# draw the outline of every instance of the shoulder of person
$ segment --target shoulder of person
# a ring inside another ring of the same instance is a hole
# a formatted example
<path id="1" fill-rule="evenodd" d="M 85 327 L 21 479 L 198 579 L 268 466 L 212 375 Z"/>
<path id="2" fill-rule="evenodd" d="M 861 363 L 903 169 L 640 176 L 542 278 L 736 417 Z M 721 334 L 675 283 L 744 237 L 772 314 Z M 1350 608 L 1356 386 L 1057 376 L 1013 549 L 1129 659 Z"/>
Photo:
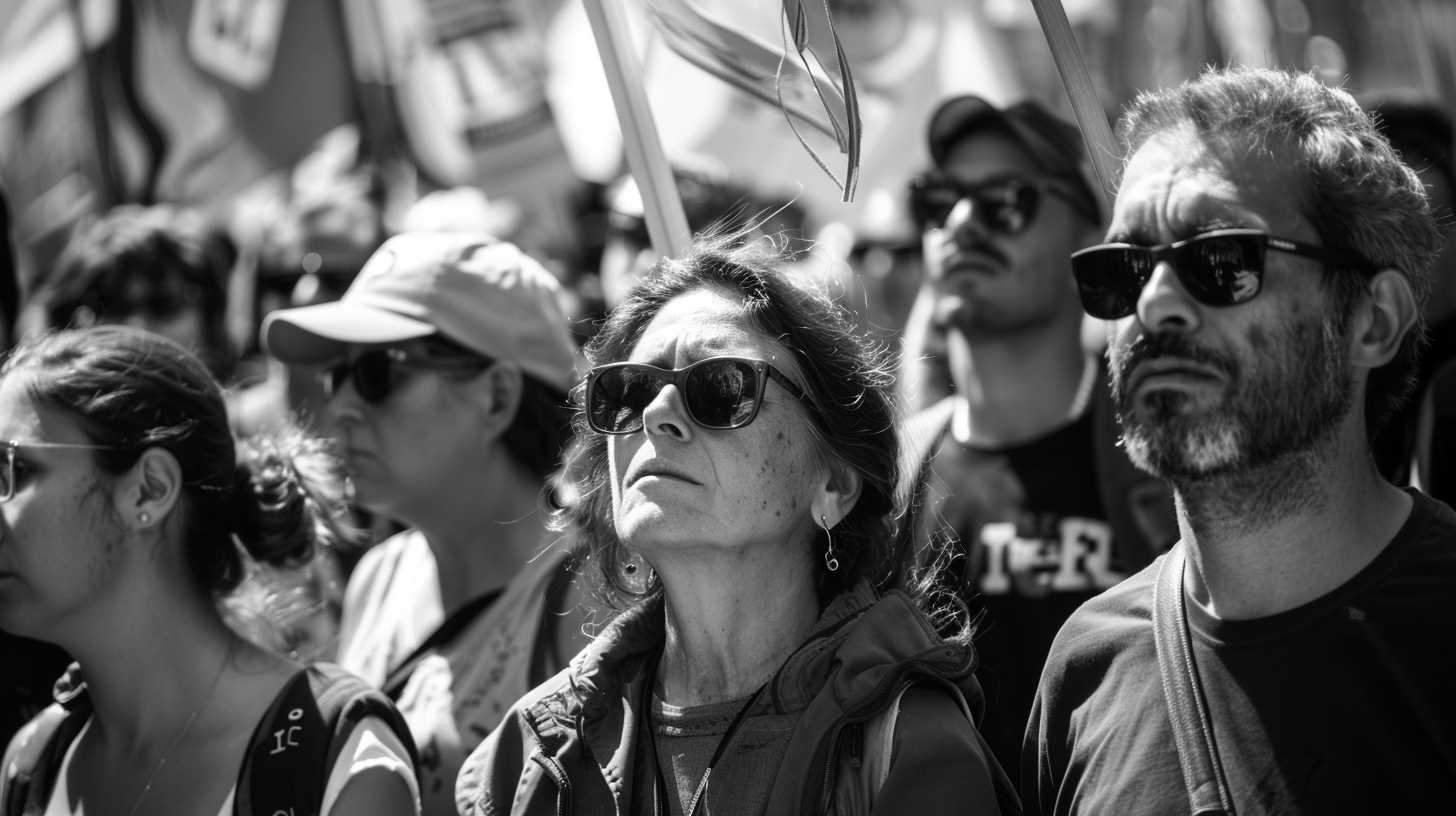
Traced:
<path id="1" fill-rule="evenodd" d="M 499 725 L 478 745 L 473 749 L 462 764 L 456 777 L 455 790 L 456 807 L 461 815 L 469 816 L 502 812 L 491 803 L 509 801 L 504 798 L 523 784 L 523 779 L 533 764 L 528 759 L 538 746 L 523 717 L 519 702 L 509 710 Z"/>
<path id="2" fill-rule="evenodd" d="M 11 737 L 0 765 L 0 814 L 21 813 L 27 804 L 43 803 L 54 783 L 53 775 L 70 743 L 75 737 L 86 718 L 86 714 L 71 711 L 56 702 L 42 710 Z"/>
<path id="3" fill-rule="evenodd" d="M 903 684 L 886 710 L 863 723 L 862 761 L 842 763 L 835 789 L 839 812 L 883 812 L 1008 814 L 1019 812 L 1019 805 L 1011 781 L 997 763 L 975 725 L 965 699 L 956 688 L 944 682 L 922 681 Z"/>
<path id="4" fill-rule="evenodd" d="M 387 574 L 399 568 L 402 564 L 411 563 L 420 557 L 429 553 L 429 547 L 421 531 L 411 528 L 395 534 L 370 547 L 360 558 L 351 576 L 351 584 L 356 575 L 370 580 L 376 578 L 380 573 Z"/>
<path id="5" fill-rule="evenodd" d="M 365 599 L 376 596 L 392 583 L 393 578 L 401 569 L 418 568 L 418 560 L 423 557 L 434 558 L 429 554 L 428 545 L 421 533 L 413 528 L 398 533 L 368 548 L 359 559 L 348 578 L 344 602 L 346 609 L 357 608 Z"/>
<path id="6" fill-rule="evenodd" d="M 1152 629 L 1152 590 L 1158 567 L 1167 556 L 1163 554 L 1122 582 L 1082 603 L 1068 618 L 1053 639 L 1043 673 L 1043 678 L 1067 670 L 1100 670 L 1107 662 L 1131 649 L 1146 649 L 1151 655 L 1154 648 Z"/>
<path id="7" fill-rule="evenodd" d="M 279 691 L 262 716 L 251 739 L 237 787 L 237 813 L 311 812 L 343 789 L 355 772 L 379 767 L 402 779 L 414 790 L 417 757 L 408 726 L 387 697 L 354 675 L 330 663 L 317 663 L 295 673 Z"/>
<path id="8" fill-rule="evenodd" d="M 1409 553 L 1415 558 L 1436 564 L 1441 563 L 1456 565 L 1456 531 L 1456 510 L 1440 500 L 1413 488 L 1406 488 L 1412 499 L 1412 508 L 1406 523 L 1397 535 L 1396 540 L 1404 539 Z M 1450 569 L 1443 571 L 1445 575 L 1450 575 Z"/>
<path id="9" fill-rule="evenodd" d="M 334 762 L 327 782 L 320 812 L 327 814 L 356 814 L 386 816 L 420 813 L 420 793 L 410 746 L 403 741 L 393 725 L 376 715 L 367 715 L 343 733 L 344 745 Z"/>
<path id="10" fill-rule="evenodd" d="M 551 763 L 559 773 L 566 775 L 561 759 L 575 746 L 580 746 L 583 736 L 577 732 L 576 702 L 567 668 L 526 694 L 509 709 L 501 722 L 466 758 L 456 777 L 455 797 L 458 813 L 468 816 L 502 813 L 536 813 L 527 803 L 547 798 L 554 805 L 554 792 L 560 783 L 545 777 L 542 762 Z M 555 813 L 554 807 L 540 812 Z M 530 761 L 536 755 L 541 761 Z"/>
<path id="11" fill-rule="evenodd" d="M 1415 626 L 1456 626 L 1456 510 L 1413 488 L 1406 488 L 1412 499 L 1410 514 L 1402 527 L 1387 545 L 1386 549 L 1367 569 L 1375 580 L 1362 581 L 1358 597 L 1347 600 L 1359 605 L 1370 619 L 1384 625 Z"/>

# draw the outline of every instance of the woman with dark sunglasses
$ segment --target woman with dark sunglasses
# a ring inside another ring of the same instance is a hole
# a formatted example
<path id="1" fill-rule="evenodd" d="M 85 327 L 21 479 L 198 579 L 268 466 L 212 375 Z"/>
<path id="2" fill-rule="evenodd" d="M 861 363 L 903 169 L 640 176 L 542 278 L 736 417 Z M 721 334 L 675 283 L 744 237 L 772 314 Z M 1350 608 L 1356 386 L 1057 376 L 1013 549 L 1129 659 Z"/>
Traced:
<path id="1" fill-rule="evenodd" d="M 912 570 L 893 506 L 898 450 L 884 364 L 829 298 L 784 274 L 785 258 L 762 241 L 735 248 L 730 238 L 704 239 L 681 259 L 664 262 L 612 315 L 586 351 L 595 369 L 576 394 L 578 439 L 573 464 L 581 500 L 562 515 L 590 549 L 603 590 L 624 609 L 566 671 L 526 695 L 466 763 L 456 789 L 464 814 L 590 812 L 668 814 L 917 813 L 993 813 L 1017 810 L 1009 784 L 987 750 L 969 715 L 981 702 L 963 606 L 926 593 L 932 577 Z"/>
<path id="2" fill-rule="evenodd" d="M 344 451 L 356 501 L 373 513 L 408 527 L 366 552 L 348 581 L 340 629 L 338 663 L 384 689 L 409 720 L 422 757 L 421 778 L 425 814 L 454 814 L 453 786 L 460 764 L 521 694 L 558 671 L 586 642 L 582 599 L 574 589 L 565 539 L 546 527 L 551 487 L 570 428 L 565 395 L 574 380 L 577 355 L 559 300 L 559 285 L 542 266 L 511 245 L 480 234 L 405 233 L 391 238 L 373 255 L 340 301 L 272 313 L 264 326 L 268 351 L 286 363 L 313 365 L 325 375 L 326 416 Z"/>
<path id="3" fill-rule="evenodd" d="M 56 686 L 56 702 L 17 734 L 0 765 L 0 810 L 6 813 L 230 814 L 281 811 L 300 814 L 417 814 L 418 794 L 407 727 L 383 696 L 334 667 L 304 667 L 231 629 L 221 609 L 259 565 L 295 566 L 310 556 L 323 531 L 338 524 L 342 503 L 326 477 L 334 466 L 321 447 L 295 435 L 236 454 L 220 387 L 197 358 L 168 339 L 133 328 L 108 326 L 56 333 L 18 346 L 0 369 L 0 497 L 0 628 L 58 644 L 78 660 Z M 358 715 L 343 719 L 325 699 L 344 701 Z M 283 767 L 267 759 L 276 753 L 289 757 Z"/>

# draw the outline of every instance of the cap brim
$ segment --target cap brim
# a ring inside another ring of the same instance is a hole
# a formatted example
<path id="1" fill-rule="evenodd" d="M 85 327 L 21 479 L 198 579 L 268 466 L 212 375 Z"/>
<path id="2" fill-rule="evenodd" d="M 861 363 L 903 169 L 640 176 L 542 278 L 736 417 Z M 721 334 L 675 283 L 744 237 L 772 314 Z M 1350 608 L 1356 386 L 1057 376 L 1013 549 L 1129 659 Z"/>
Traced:
<path id="1" fill-rule="evenodd" d="M 264 349 L 272 356 L 286 363 L 299 364 L 322 363 L 341 356 L 348 345 L 378 345 L 426 337 L 438 332 L 431 324 L 384 310 L 342 301 L 317 305 L 283 310 L 270 314 L 264 322 L 262 337 Z"/>

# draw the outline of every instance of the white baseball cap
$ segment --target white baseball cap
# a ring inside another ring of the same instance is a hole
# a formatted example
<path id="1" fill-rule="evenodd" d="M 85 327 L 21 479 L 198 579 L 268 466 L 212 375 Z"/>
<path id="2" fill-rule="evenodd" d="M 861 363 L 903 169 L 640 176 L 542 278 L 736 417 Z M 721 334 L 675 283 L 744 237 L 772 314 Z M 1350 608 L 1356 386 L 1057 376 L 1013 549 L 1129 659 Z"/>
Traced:
<path id="1" fill-rule="evenodd" d="M 272 312 L 265 319 L 261 335 L 267 353 L 286 363 L 306 364 L 325 363 L 342 356 L 349 345 L 385 345 L 439 334 L 487 357 L 514 361 L 526 373 L 565 392 L 575 383 L 576 351 L 560 301 L 560 284 L 549 272 L 515 246 L 483 233 L 402 233 L 387 240 L 367 261 L 352 284 L 339 301 Z"/>

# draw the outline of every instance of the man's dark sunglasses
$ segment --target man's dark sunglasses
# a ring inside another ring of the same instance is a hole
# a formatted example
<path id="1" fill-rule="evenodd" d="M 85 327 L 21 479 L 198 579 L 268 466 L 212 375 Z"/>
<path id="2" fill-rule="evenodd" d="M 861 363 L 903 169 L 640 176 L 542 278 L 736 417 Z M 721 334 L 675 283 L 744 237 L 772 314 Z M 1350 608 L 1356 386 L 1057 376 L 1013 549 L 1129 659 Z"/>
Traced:
<path id="1" fill-rule="evenodd" d="M 917 177 L 910 182 L 910 205 L 913 219 L 922 229 L 943 227 L 955 206 L 963 199 L 970 199 L 973 205 L 972 214 L 986 230 L 1002 236 L 1014 236 L 1026 230 L 1033 222 L 1040 208 L 1043 196 L 1048 194 L 1060 196 L 1076 207 L 1082 207 L 1074 194 L 1049 181 L 1020 178 L 1003 178 L 976 184 L 967 184 L 938 172 Z"/>
<path id="2" fill-rule="evenodd" d="M 741 428 L 752 422 L 759 411 L 769 378 L 776 381 L 789 393 L 807 405 L 809 401 L 801 388 L 766 361 L 738 357 L 723 356 L 703 359 L 679 369 L 665 369 L 646 364 L 626 362 L 598 366 L 590 372 L 586 385 L 585 402 L 588 424 L 595 431 L 606 434 L 631 434 L 643 428 L 643 412 L 665 386 L 674 384 L 680 393 L 690 419 L 702 428 L 720 430 Z"/>
<path id="3" fill-rule="evenodd" d="M 348 381 L 352 380 L 356 393 L 367 403 L 379 403 L 386 399 L 401 381 L 395 368 L 405 368 L 464 373 L 482 371 L 493 362 L 483 357 L 453 356 L 434 357 L 411 354 L 399 348 L 383 348 L 364 351 L 351 360 L 342 361 L 328 370 L 325 385 L 328 397 L 336 395 Z"/>
<path id="4" fill-rule="evenodd" d="M 1224 229 L 1202 233 L 1185 240 L 1151 246 L 1111 243 L 1086 248 L 1071 254 L 1071 263 L 1084 310 L 1093 317 L 1114 320 L 1133 314 L 1142 291 L 1157 265 L 1165 260 L 1171 263 L 1181 285 L 1201 304 L 1218 307 L 1247 303 L 1261 291 L 1267 250 L 1271 249 L 1319 261 L 1329 268 L 1372 270 L 1370 263 L 1350 253 L 1270 235 L 1255 229 Z"/>

